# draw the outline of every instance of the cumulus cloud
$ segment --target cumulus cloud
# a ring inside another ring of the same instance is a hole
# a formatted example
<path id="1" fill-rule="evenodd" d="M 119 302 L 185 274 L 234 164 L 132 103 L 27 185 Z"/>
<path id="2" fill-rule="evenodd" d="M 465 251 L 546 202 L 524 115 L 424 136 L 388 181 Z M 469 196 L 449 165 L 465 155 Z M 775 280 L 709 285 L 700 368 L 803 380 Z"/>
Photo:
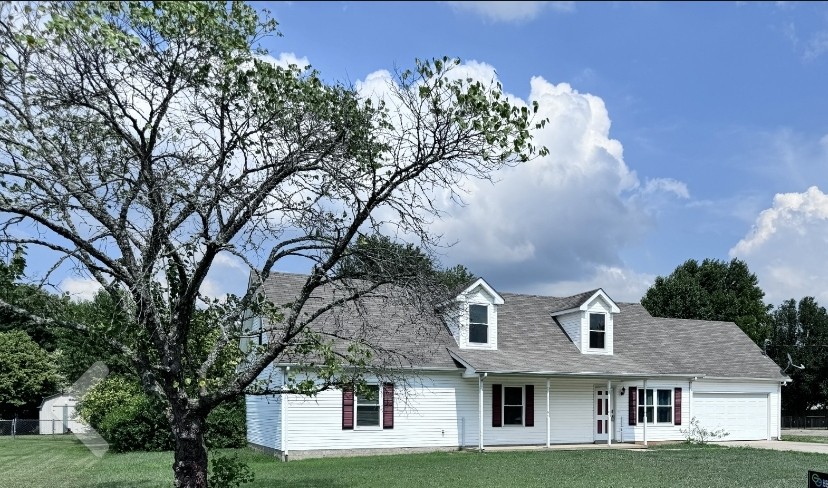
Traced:
<path id="1" fill-rule="evenodd" d="M 93 299 L 95 295 L 102 287 L 96 280 L 91 278 L 67 277 L 60 282 L 58 289 L 63 293 L 67 293 L 74 301 L 87 301 Z"/>
<path id="2" fill-rule="evenodd" d="M 663 178 L 641 181 L 624 161 L 622 143 L 610 137 L 611 120 L 603 100 L 598 96 L 579 92 L 567 83 L 554 84 L 536 76 L 530 82 L 529 100 L 538 100 L 540 107 L 538 116 L 550 119 L 546 127 L 535 132 L 535 144 L 548 147 L 550 154 L 526 164 L 504 169 L 493 175 L 495 182 L 472 180 L 464 182 L 463 206 L 445 195 L 432 195 L 446 214 L 430 226 L 433 233 L 456 245 L 444 251 L 443 263 L 447 265 L 461 263 L 502 290 L 565 295 L 596 287 L 610 287 L 621 300 L 637 300 L 653 280 L 626 268 L 619 256 L 620 250 L 640 239 L 654 224 L 654 207 L 668 199 L 688 199 L 690 194 L 684 182 Z M 384 70 L 368 76 L 356 85 L 363 97 L 384 98 L 391 76 Z M 488 64 L 471 61 L 457 68 L 455 76 L 472 78 L 487 83 L 497 81 L 496 70 Z M 516 96 L 507 94 L 514 104 L 527 104 Z"/>
<path id="3" fill-rule="evenodd" d="M 278 58 L 268 54 L 257 56 L 262 60 L 283 68 L 287 68 L 291 65 L 294 65 L 300 68 L 304 68 L 310 65 L 308 58 L 303 56 L 299 57 L 291 52 L 281 52 Z"/>
<path id="4" fill-rule="evenodd" d="M 536 18 L 547 8 L 561 12 L 571 12 L 575 10 L 575 2 L 567 1 L 554 1 L 550 2 L 538 1 L 452 1 L 447 3 L 457 12 L 466 12 L 478 15 L 492 22 L 519 22 L 532 20 Z"/>
<path id="5" fill-rule="evenodd" d="M 828 262 L 825 258 L 828 247 L 828 196 L 814 185 L 801 193 L 781 193 L 774 196 L 773 205 L 759 214 L 752 230 L 730 250 L 730 256 L 745 260 L 759 279 L 759 284 L 766 293 L 766 301 L 775 305 L 786 299 L 814 296 L 823 304 L 828 304 Z"/>

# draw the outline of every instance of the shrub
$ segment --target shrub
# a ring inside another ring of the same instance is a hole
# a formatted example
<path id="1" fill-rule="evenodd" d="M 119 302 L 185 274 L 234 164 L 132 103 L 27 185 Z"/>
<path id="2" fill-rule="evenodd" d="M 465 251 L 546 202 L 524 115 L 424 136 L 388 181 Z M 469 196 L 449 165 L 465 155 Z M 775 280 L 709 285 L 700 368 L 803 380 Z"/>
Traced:
<path id="1" fill-rule="evenodd" d="M 88 391 L 79 404 L 78 409 L 80 416 L 108 442 L 113 450 L 118 452 L 171 450 L 175 444 L 163 402 L 146 394 L 134 380 L 118 376 L 111 376 Z M 245 445 L 246 441 L 244 399 L 239 400 L 216 407 L 208 416 L 205 429 L 205 442 L 210 448 L 241 447 Z"/>
<path id="2" fill-rule="evenodd" d="M 729 433 L 725 429 L 709 430 L 701 426 L 697 418 L 693 417 L 690 421 L 690 425 L 688 429 L 680 429 L 680 432 L 685 436 L 685 440 L 687 443 L 704 445 L 713 440 L 719 440 L 729 435 Z"/>
<path id="3" fill-rule="evenodd" d="M 254 481 L 254 474 L 248 465 L 239 459 L 236 453 L 231 456 L 224 456 L 216 454 L 212 456 L 208 482 L 210 486 L 216 486 L 224 488 L 237 488 L 243 484 Z"/>

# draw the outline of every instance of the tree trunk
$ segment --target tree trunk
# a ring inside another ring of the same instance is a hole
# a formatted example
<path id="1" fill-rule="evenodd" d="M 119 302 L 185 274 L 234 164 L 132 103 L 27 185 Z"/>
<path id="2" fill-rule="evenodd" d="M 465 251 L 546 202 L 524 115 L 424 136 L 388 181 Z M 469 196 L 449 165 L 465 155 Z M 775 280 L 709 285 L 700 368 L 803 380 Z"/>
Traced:
<path id="1" fill-rule="evenodd" d="M 175 440 L 175 447 L 173 468 L 176 488 L 207 488 L 208 459 L 206 446 L 204 440 L 205 417 L 200 414 L 185 409 L 179 410 L 173 408 L 173 423 L 172 428 Z"/>

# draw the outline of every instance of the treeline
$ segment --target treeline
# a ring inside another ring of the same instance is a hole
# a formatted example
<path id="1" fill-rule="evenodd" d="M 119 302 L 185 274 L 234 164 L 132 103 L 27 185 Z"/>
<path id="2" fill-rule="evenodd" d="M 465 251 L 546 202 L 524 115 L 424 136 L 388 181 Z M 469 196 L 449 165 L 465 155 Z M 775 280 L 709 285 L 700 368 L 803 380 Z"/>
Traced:
<path id="1" fill-rule="evenodd" d="M 828 405 L 828 312 L 811 296 L 788 299 L 777 305 L 765 303 L 763 290 L 759 287 L 757 278 L 744 261 L 736 259 L 729 261 L 706 259 L 700 263 L 691 259 L 677 267 L 669 276 L 657 278 L 641 300 L 641 304 L 654 316 L 693 319 L 728 321 L 735 322 L 793 380 L 783 389 L 782 406 L 784 415 L 803 415 L 814 410 L 825 410 Z M 805 365 L 803 370 L 792 365 Z"/>

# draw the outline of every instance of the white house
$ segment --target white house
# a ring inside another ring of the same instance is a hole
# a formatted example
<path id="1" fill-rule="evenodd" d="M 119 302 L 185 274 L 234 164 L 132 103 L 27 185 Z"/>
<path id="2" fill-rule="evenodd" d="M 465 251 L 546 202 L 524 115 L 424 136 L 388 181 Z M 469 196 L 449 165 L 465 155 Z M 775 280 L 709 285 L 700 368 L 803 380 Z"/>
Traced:
<path id="1" fill-rule="evenodd" d="M 40 434 L 61 434 L 66 433 L 70 430 L 75 433 L 84 432 L 89 428 L 77 418 L 76 407 L 77 399 L 69 394 L 59 393 L 54 395 L 44 398 L 39 409 L 39 430 Z"/>
<path id="2" fill-rule="evenodd" d="M 366 450 L 485 448 L 504 445 L 544 445 L 574 443 L 643 443 L 683 439 L 693 417 L 705 428 L 727 430 L 727 441 L 780 438 L 781 387 L 790 379 L 734 323 L 654 318 L 639 304 L 614 302 L 601 288 L 566 298 L 499 293 L 481 278 L 457 292 L 455 312 L 446 319 L 446 328 L 424 339 L 415 322 L 389 318 L 388 303 L 366 301 L 367 316 L 374 317 L 380 330 L 387 325 L 389 347 L 408 348 L 418 359 L 411 364 L 405 386 L 375 381 L 373 398 L 344 390 L 328 390 L 312 398 L 293 394 L 247 397 L 248 443 L 286 458 L 325 455 Z M 265 292 L 275 304 L 292 302 L 305 282 L 306 276 L 278 273 L 265 284 Z M 262 375 L 278 387 L 297 365 L 288 361 L 274 365 Z M 338 327 L 344 326 L 342 314 L 335 321 Z"/>

